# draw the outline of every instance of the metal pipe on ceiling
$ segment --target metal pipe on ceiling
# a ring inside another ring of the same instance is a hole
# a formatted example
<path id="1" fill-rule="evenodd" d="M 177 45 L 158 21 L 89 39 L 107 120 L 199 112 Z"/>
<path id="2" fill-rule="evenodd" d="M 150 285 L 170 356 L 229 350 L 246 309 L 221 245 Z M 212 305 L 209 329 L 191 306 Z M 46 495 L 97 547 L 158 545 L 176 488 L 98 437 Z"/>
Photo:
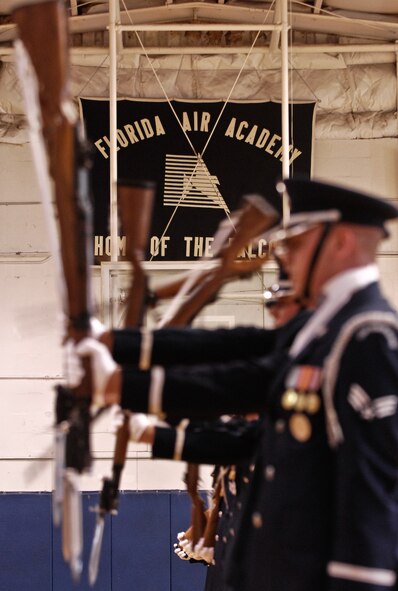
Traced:
<path id="1" fill-rule="evenodd" d="M 282 30 L 282 25 L 276 24 L 251 24 L 215 23 L 163 23 L 161 24 L 137 24 L 123 25 L 121 24 L 116 27 L 118 31 L 131 31 L 135 32 L 152 31 L 164 32 L 169 31 L 176 32 L 181 31 L 185 32 L 194 31 L 267 31 Z"/>
<path id="2" fill-rule="evenodd" d="M 145 50 L 148 55 L 162 55 L 201 54 L 206 55 L 210 54 L 214 55 L 223 54 L 246 54 L 247 52 L 264 54 L 273 53 L 269 46 L 256 46 L 252 48 L 248 46 L 175 46 L 171 47 L 167 46 L 159 46 L 157 47 L 146 47 Z M 290 46 L 289 50 L 291 54 L 354 53 L 395 53 L 397 50 L 395 43 L 375 44 L 354 44 L 350 45 L 330 44 Z M 110 53 L 108 47 L 74 47 L 70 49 L 71 56 L 104 56 Z M 126 47 L 121 51 L 117 53 L 119 57 L 132 55 L 143 54 L 142 47 Z M 11 47 L 0 47 L 0 57 L 5 57 L 9 56 L 13 57 L 15 50 Z"/>

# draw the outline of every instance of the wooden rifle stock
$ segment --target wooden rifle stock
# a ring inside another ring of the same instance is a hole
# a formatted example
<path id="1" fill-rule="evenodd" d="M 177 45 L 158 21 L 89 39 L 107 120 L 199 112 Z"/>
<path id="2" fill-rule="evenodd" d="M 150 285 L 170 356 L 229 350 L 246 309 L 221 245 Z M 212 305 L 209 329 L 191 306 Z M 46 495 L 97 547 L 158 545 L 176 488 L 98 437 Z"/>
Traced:
<path id="1" fill-rule="evenodd" d="M 239 262 L 235 259 L 243 249 L 255 238 L 273 226 L 279 218 L 279 214 L 267 202 L 257 195 L 249 195 L 244 198 L 244 204 L 238 217 L 235 232 L 232 236 L 228 235 L 227 239 L 221 247 L 218 258 L 219 264 L 201 277 L 200 281 L 190 293 L 188 298 L 182 304 L 180 308 L 167 323 L 167 325 L 178 326 L 188 324 L 205 305 L 214 299 L 219 290 L 227 280 L 231 279 L 235 276 L 243 276 L 251 273 L 265 263 L 265 257 L 261 257 L 245 262 Z"/>
<path id="2" fill-rule="evenodd" d="M 91 334 L 90 319 L 92 314 L 91 291 L 91 270 L 92 258 L 89 254 L 92 248 L 92 228 L 91 197 L 89 193 L 89 171 L 91 167 L 91 152 L 79 137 L 77 128 L 64 120 L 52 140 L 54 152 L 50 159 L 54 180 L 63 269 L 66 289 L 65 315 L 68 320 L 67 336 L 77 342 Z M 90 421 L 89 408 L 91 403 L 92 389 L 90 364 L 88 359 L 83 359 L 84 375 L 80 384 L 73 389 L 57 388 L 61 407 L 63 402 L 68 406 L 67 398 L 72 397 L 72 408 L 68 419 L 70 424 L 66 449 L 66 466 L 81 472 L 91 465 L 89 434 L 89 425 Z M 57 424 L 61 418 L 57 417 Z"/>
<path id="3" fill-rule="evenodd" d="M 190 271 L 182 274 L 176 278 L 172 279 L 169 281 L 164 281 L 163 283 L 151 288 L 151 305 L 156 305 L 160 301 L 169 299 L 175 297 L 190 275 Z M 206 273 L 205 269 L 202 274 L 198 276 L 197 280 L 194 285 L 195 286 L 200 279 Z"/>
<path id="4" fill-rule="evenodd" d="M 259 227 L 258 234 L 262 232 L 264 216 L 270 215 L 270 219 L 277 220 L 279 214 L 259 196 L 251 195 L 244 198 L 244 208 L 232 213 L 229 219 L 222 221 L 213 238 L 212 251 L 212 258 L 202 270 L 198 269 L 184 273 L 177 277 L 151 287 L 149 304 L 154 307 L 160 300 L 169 299 L 177 296 L 186 283 L 190 283 L 188 294 L 192 300 L 187 306 L 192 309 L 192 317 L 199 312 L 207 300 L 211 299 L 213 290 L 215 294 L 224 283 L 236 277 L 244 277 L 248 276 L 258 269 L 264 262 L 264 255 L 247 260 L 234 260 L 255 236 Z M 180 309 L 178 313 L 164 321 L 163 326 L 170 324 L 177 325 L 183 325 L 191 319 L 188 311 Z M 193 272 L 195 276 L 192 281 Z M 199 287 L 200 293 L 196 291 Z"/>
<path id="5" fill-rule="evenodd" d="M 91 151 L 78 135 L 77 119 L 69 90 L 69 68 L 67 18 L 64 2 L 44 2 L 18 8 L 13 12 L 13 17 L 18 26 L 20 36 L 27 50 L 38 80 L 38 90 L 43 132 L 48 158 L 50 176 L 53 180 L 63 275 L 63 309 L 68 322 L 66 335 L 77 341 L 90 334 L 91 299 L 90 280 L 90 269 L 91 259 L 88 254 L 92 246 L 88 241 L 92 238 L 91 217 L 91 208 L 88 177 L 91 166 Z M 91 372 L 85 362 L 85 376 L 81 384 L 73 391 L 59 386 L 56 410 L 58 425 L 64 420 L 69 421 L 69 432 L 67 437 L 66 466 L 81 472 L 91 464 L 89 441 L 89 408 L 91 397 Z"/>
<path id="6" fill-rule="evenodd" d="M 204 502 L 198 492 L 199 470 L 199 465 L 190 463 L 188 463 L 185 478 L 188 494 L 190 495 L 192 503 L 191 518 L 190 539 L 193 550 L 205 531 L 206 523 L 206 515 Z"/>
<path id="7" fill-rule="evenodd" d="M 190 277 L 191 271 L 182 274 L 178 277 L 169 281 L 164 282 L 151 288 L 151 298 L 150 305 L 155 306 L 159 301 L 169 299 L 175 297 L 183 286 L 186 281 Z M 226 271 L 225 281 L 238 277 L 244 277 L 249 275 L 258 269 L 264 262 L 264 258 L 256 257 L 257 258 L 242 261 L 238 260 L 230 262 Z M 219 264 L 219 258 L 214 259 L 214 267 L 203 269 L 203 271 L 197 275 L 195 282 L 192 286 L 191 291 L 197 287 L 202 281 L 206 281 L 209 275 L 213 274 L 216 266 Z"/>
<path id="8" fill-rule="evenodd" d="M 150 229 L 155 189 L 154 183 L 142 181 L 118 181 L 118 196 L 119 212 L 123 231 L 126 235 L 127 247 L 127 259 L 131 262 L 133 274 L 127 302 L 126 325 L 132 327 L 142 325 L 145 308 L 147 285 L 145 273 L 142 267 Z M 89 562 L 89 576 L 90 584 L 94 585 L 97 577 L 102 541 L 102 535 L 106 514 L 117 514 L 119 506 L 119 490 L 122 472 L 125 464 L 130 433 L 129 428 L 129 414 L 126 410 L 123 414 L 123 424 L 117 429 L 111 477 L 103 479 L 103 485 L 101 491 L 96 525 Z"/>
<path id="9" fill-rule="evenodd" d="M 148 181 L 132 181 L 120 180 L 118 184 L 118 198 L 119 210 L 123 231 L 126 236 L 127 244 L 126 255 L 132 266 L 133 274 L 132 286 L 128 297 L 125 324 L 128 328 L 142 325 L 146 304 L 147 288 L 146 274 L 142 266 L 148 241 L 152 218 L 155 184 Z"/>
<path id="10" fill-rule="evenodd" d="M 222 485 L 221 474 L 220 474 L 216 484 L 212 498 L 212 505 L 207 513 L 207 520 L 205 528 L 203 537 L 204 539 L 203 543 L 203 547 L 208 548 L 214 547 L 216 534 L 219 518 L 219 505 L 222 492 Z"/>
<path id="11" fill-rule="evenodd" d="M 89 171 L 91 167 L 91 151 L 79 135 L 76 113 L 69 90 L 69 52 L 66 7 L 61 0 L 39 3 L 22 5 L 12 13 L 19 30 L 19 36 L 26 51 L 21 53 L 23 63 L 27 54 L 35 72 L 37 82 L 39 109 L 34 108 L 34 118 L 28 99 L 26 109 L 34 125 L 37 140 L 40 134 L 40 156 L 35 160 L 39 175 L 39 183 L 43 193 L 43 201 L 49 210 L 52 206 L 42 147 L 43 138 L 47 155 L 49 177 L 53 180 L 59 245 L 53 244 L 53 251 L 60 273 L 58 278 L 66 321 L 66 337 L 78 341 L 90 334 L 91 299 L 90 278 L 90 241 L 92 237 Z M 73 578 L 79 580 L 82 568 L 82 540 L 81 497 L 76 480 L 78 475 L 91 465 L 90 439 L 89 434 L 91 397 L 92 393 L 91 374 L 88 360 L 84 360 L 84 377 L 79 386 L 73 389 L 58 385 L 56 403 L 56 445 L 62 443 L 62 453 L 55 454 L 59 461 L 64 455 L 64 462 L 56 467 L 56 483 L 64 483 L 53 497 L 54 523 L 58 524 L 62 512 L 62 546 L 64 558 L 70 565 Z M 26 97 L 31 96 L 36 104 L 36 87 L 29 72 L 29 81 L 22 81 Z M 38 109 L 42 120 L 40 132 L 35 128 L 41 125 L 35 118 Z M 67 427 L 65 436 L 61 435 L 64 422 Z"/>
<path id="12" fill-rule="evenodd" d="M 219 262 L 220 253 L 230 239 L 235 229 L 235 224 L 242 212 L 238 210 L 232 213 L 228 219 L 221 222 L 213 238 L 212 249 L 212 261 L 201 270 L 194 269 L 195 276 L 192 282 L 192 271 L 184 272 L 178 277 L 162 283 L 152 288 L 151 289 L 151 305 L 155 305 L 160 300 L 169 299 L 175 297 L 188 280 L 190 283 L 190 292 L 213 272 L 213 266 L 217 266 Z"/>
<path id="13" fill-rule="evenodd" d="M 262 257 L 242 263 L 235 260 L 240 251 L 247 246 L 250 241 L 274 225 L 280 216 L 276 210 L 257 194 L 244 197 L 243 208 L 234 215 L 235 227 L 231 224 L 222 223 L 215 237 L 218 265 L 198 275 L 194 287 L 173 317 L 164 324 L 170 326 L 187 325 L 209 301 L 214 299 L 217 293 L 224 283 L 235 276 L 243 276 L 251 273 L 262 265 L 265 261 Z M 203 546 L 208 547 L 213 546 L 218 513 L 217 505 L 221 490 L 221 486 L 215 490 L 214 507 L 209 511 L 205 511 L 204 504 L 197 490 L 199 465 L 188 463 L 186 473 L 187 489 L 192 501 L 191 527 L 185 532 L 191 542 L 193 551 L 199 539 L 204 538 Z M 179 285 L 178 280 L 168 285 L 172 288 Z M 163 295 L 165 290 L 163 286 Z"/>
<path id="14" fill-rule="evenodd" d="M 155 188 L 155 184 L 148 181 L 119 180 L 118 185 L 118 203 L 122 229 L 126 237 L 127 244 L 126 255 L 132 266 L 133 276 L 128 296 L 125 323 L 126 327 L 136 327 L 142 324 L 146 306 L 147 286 L 146 274 L 142 266 L 145 255 L 151 225 Z M 125 462 L 129 438 L 128 413 L 125 412 L 123 425 L 118 428 L 116 435 L 115 449 L 112 470 L 112 478 L 104 478 L 99 510 L 105 512 L 118 512 L 118 492 L 121 475 Z"/>

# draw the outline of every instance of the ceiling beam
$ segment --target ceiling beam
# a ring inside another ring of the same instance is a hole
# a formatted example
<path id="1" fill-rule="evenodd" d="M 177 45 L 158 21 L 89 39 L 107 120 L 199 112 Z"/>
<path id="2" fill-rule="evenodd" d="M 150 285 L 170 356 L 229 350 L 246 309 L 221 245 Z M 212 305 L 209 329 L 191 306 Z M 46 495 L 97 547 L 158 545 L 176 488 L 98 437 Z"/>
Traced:
<path id="1" fill-rule="evenodd" d="M 213 55 L 234 54 L 234 55 L 251 53 L 254 54 L 269 54 L 271 49 L 267 46 L 257 46 L 253 47 L 249 46 L 221 46 L 169 46 L 145 47 L 145 52 L 149 55 Z M 294 55 L 303 54 L 334 54 L 353 53 L 397 53 L 397 47 L 395 43 L 371 44 L 367 44 L 332 44 L 306 45 L 296 46 L 289 48 L 289 52 Z M 87 65 L 102 65 L 104 56 L 109 55 L 109 49 L 106 47 L 75 47 L 70 49 L 71 59 L 73 64 L 74 57 L 83 59 L 86 58 Z M 141 47 L 126 47 L 118 55 L 119 57 L 144 54 Z M 13 61 L 14 57 L 14 49 L 11 47 L 0 47 L 0 57 L 4 58 L 8 61 Z"/>
<path id="2" fill-rule="evenodd" d="M 163 5 L 149 8 L 134 9 L 121 12 L 121 25 L 151 25 L 154 31 L 159 24 L 159 29 L 167 23 L 202 23 L 203 30 L 208 30 L 207 23 L 213 24 L 220 23 L 247 26 L 251 24 L 259 25 L 265 22 L 271 23 L 276 21 L 275 11 L 262 8 L 205 2 L 185 2 L 187 3 Z M 344 18 L 330 15 L 299 12 L 292 11 L 289 15 L 289 23 L 293 30 L 315 33 L 333 34 L 339 36 L 363 38 L 367 40 L 373 39 L 377 42 L 398 40 L 398 23 L 379 20 Z M 69 29 L 71 33 L 81 33 L 107 30 L 109 22 L 109 16 L 107 12 L 98 14 L 89 14 L 69 17 Z M 14 38 L 16 30 L 15 25 L 0 25 L 0 41 L 9 42 Z"/>

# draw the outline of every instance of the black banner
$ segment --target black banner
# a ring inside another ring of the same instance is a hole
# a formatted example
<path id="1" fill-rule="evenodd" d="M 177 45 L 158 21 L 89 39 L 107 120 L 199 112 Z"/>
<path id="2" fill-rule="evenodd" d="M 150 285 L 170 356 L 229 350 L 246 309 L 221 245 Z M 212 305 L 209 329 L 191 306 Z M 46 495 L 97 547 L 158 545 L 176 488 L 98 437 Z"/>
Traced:
<path id="1" fill-rule="evenodd" d="M 153 222 L 147 260 L 172 260 L 191 261 L 211 252 L 211 239 L 221 220 L 238 207 L 242 196 L 249 193 L 258 193 L 264 196 L 281 210 L 280 198 L 275 189 L 275 182 L 282 173 L 281 104 L 271 102 L 229 102 L 219 118 L 224 102 L 172 101 L 173 110 L 167 101 L 144 101 L 124 99 L 117 102 L 117 149 L 119 178 L 156 181 L 157 189 Z M 80 99 L 82 115 L 85 124 L 87 136 L 95 145 L 95 157 L 93 177 L 94 201 L 94 253 L 96 261 L 108 260 L 110 252 L 109 227 L 109 164 L 110 160 L 109 119 L 109 102 L 105 100 Z M 310 176 L 313 138 L 313 124 L 315 103 L 291 104 L 292 137 L 288 152 L 293 172 Z M 121 240 L 120 247 L 122 255 L 123 244 Z"/>

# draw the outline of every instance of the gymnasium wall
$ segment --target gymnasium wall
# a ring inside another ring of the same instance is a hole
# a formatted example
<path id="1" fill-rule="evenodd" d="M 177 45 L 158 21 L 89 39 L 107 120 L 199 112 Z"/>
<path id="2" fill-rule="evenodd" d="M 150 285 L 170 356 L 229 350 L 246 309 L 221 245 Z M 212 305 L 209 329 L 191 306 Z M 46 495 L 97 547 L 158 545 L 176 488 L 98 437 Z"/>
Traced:
<path id="1" fill-rule="evenodd" d="M 60 534 L 51 524 L 52 455 L 54 385 L 62 380 L 61 346 L 62 326 L 53 260 L 51 256 L 40 198 L 33 169 L 30 146 L 0 143 L 0 326 L 0 492 L 0 591 L 57 591 L 88 588 L 86 571 L 79 587 L 74 586 L 60 555 Z M 101 573 L 95 589 L 153 591 L 201 591 L 206 568 L 180 561 L 171 551 L 177 533 L 189 523 L 189 508 L 183 484 L 184 463 L 155 461 L 150 458 L 150 450 L 145 446 L 131 444 L 122 481 L 123 494 L 120 513 L 107 528 Z M 313 175 L 379 194 L 390 199 L 398 198 L 398 139 L 375 139 L 371 140 L 315 140 Z M 201 321 L 204 325 L 251 323 L 264 326 L 269 322 L 260 303 L 247 295 L 260 289 L 262 285 L 254 280 L 248 283 L 235 282 L 221 299 L 203 312 Z M 110 472 L 114 438 L 105 416 L 95 427 L 93 446 L 95 459 L 92 473 L 83 477 L 81 484 L 85 504 L 86 560 L 95 517 L 87 508 L 96 501 L 102 478 Z M 392 228 L 390 239 L 384 243 L 378 257 L 384 289 L 393 302 L 398 306 L 398 232 Z M 115 293 L 110 290 L 109 273 L 98 267 L 94 269 L 94 291 L 99 316 L 109 318 L 110 301 L 103 301 L 104 294 L 117 300 L 119 285 L 116 273 Z M 202 487 L 209 488 L 211 467 L 202 469 Z M 263 281 L 272 283 L 273 270 L 264 270 Z"/>
<path id="2" fill-rule="evenodd" d="M 1 354 L 0 373 L 0 491 L 49 491 L 52 487 L 51 461 L 54 387 L 62 378 L 61 348 L 62 320 L 57 289 L 56 272 L 50 252 L 43 210 L 33 168 L 29 143 L 24 145 L 0 143 L 0 174 L 2 190 L 0 196 L 0 313 L 2 329 L 0 335 Z M 328 179 L 394 199 L 398 198 L 397 139 L 374 139 L 370 140 L 316 140 L 314 147 L 313 175 L 324 180 Z M 252 323 L 263 326 L 269 322 L 260 301 L 248 296 L 261 290 L 261 281 L 255 278 L 247 282 L 238 281 L 229 286 L 224 297 L 203 311 L 200 322 L 208 326 L 246 324 Z M 145 490 L 182 489 L 183 464 L 150 460 L 150 450 L 144 445 L 131 444 L 122 486 L 127 490 Z M 93 441 L 95 460 L 92 474 L 84 477 L 82 485 L 83 490 L 96 490 L 100 485 L 101 479 L 110 469 L 114 438 L 106 417 L 95 426 Z M 398 232 L 392 225 L 390 239 L 384 242 L 379 255 L 382 283 L 388 296 L 398 306 Z M 115 291 L 109 288 L 109 273 L 96 266 L 94 270 L 94 294 L 99 315 L 109 319 L 109 310 L 115 305 L 121 283 L 116 272 Z M 273 271 L 268 268 L 261 279 L 266 284 L 272 283 Z M 203 470 L 204 489 L 209 483 L 209 470 Z M 175 273 L 175 271 L 153 271 L 154 276 Z"/>

